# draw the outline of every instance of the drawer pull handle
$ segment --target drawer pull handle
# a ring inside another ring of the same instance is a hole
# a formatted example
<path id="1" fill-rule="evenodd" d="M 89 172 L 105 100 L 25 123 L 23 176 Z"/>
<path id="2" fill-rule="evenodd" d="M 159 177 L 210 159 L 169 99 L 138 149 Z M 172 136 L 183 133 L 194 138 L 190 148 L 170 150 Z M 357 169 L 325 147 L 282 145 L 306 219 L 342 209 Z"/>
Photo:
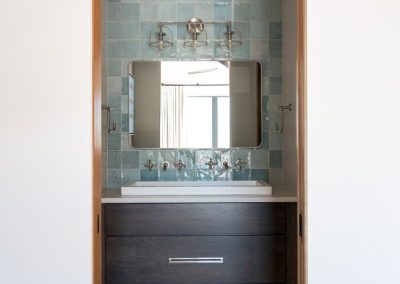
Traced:
<path id="1" fill-rule="evenodd" d="M 186 264 L 190 263 L 207 264 L 222 264 L 223 262 L 223 257 L 200 257 L 196 258 L 169 258 L 168 260 L 170 264 Z"/>

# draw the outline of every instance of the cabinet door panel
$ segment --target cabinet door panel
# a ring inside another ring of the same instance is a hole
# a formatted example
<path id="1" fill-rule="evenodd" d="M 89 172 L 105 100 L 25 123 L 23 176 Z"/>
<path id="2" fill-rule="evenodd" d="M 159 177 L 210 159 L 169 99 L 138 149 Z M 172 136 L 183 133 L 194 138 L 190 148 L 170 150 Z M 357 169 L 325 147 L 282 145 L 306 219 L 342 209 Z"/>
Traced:
<path id="1" fill-rule="evenodd" d="M 285 237 L 279 236 L 268 237 L 264 236 L 251 237 L 241 236 L 194 236 L 192 237 L 107 237 L 105 242 L 106 250 L 105 258 L 106 272 L 106 284 L 159 283 L 178 283 L 182 284 L 189 283 L 285 283 L 285 259 L 286 255 L 285 246 Z M 223 258 L 223 263 L 196 263 L 199 258 Z M 195 263 L 180 263 L 181 258 L 193 258 Z M 175 258 L 179 263 L 170 263 L 168 258 Z"/>

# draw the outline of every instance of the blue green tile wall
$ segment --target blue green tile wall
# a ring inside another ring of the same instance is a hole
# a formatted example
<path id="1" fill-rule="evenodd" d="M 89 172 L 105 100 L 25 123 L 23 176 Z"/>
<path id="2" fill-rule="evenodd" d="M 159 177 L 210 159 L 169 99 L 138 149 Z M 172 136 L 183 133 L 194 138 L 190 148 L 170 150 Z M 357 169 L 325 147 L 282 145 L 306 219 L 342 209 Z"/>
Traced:
<path id="1" fill-rule="evenodd" d="M 112 106 L 111 120 L 117 124 L 117 129 L 113 134 L 105 134 L 104 146 L 107 151 L 103 161 L 103 181 L 106 188 L 118 187 L 130 181 L 147 180 L 238 180 L 261 179 L 268 181 L 273 185 L 281 183 L 282 175 L 282 136 L 274 127 L 281 119 L 277 106 L 281 103 L 282 87 L 282 39 L 281 0 L 122 0 L 104 0 L 105 9 L 104 22 L 105 67 L 106 73 L 104 86 L 106 94 L 103 98 L 103 105 Z M 250 59 L 262 62 L 263 68 L 263 145 L 256 149 L 170 150 L 146 150 L 134 149 L 128 145 L 127 122 L 128 106 L 128 65 L 134 60 L 160 60 L 158 59 L 173 60 L 220 59 Z M 207 26 L 209 45 L 194 51 L 182 47 L 182 43 L 185 32 L 184 24 L 170 27 L 175 39 L 174 47 L 165 52 L 159 52 L 149 49 L 148 43 L 150 31 L 157 27 L 158 21 L 185 21 L 196 15 L 205 21 L 220 20 L 232 20 L 235 30 L 241 34 L 242 45 L 232 52 L 220 49 L 215 43 L 222 26 Z M 213 170 L 209 170 L 204 164 L 211 157 L 218 163 Z M 151 172 L 143 165 L 150 159 L 156 162 L 156 166 Z M 179 160 L 185 161 L 186 167 L 179 171 L 172 166 Z M 232 165 L 240 158 L 244 161 L 243 169 L 238 169 Z M 171 166 L 165 172 L 160 165 L 167 160 Z M 223 161 L 228 161 L 230 168 L 226 171 L 222 166 Z"/>

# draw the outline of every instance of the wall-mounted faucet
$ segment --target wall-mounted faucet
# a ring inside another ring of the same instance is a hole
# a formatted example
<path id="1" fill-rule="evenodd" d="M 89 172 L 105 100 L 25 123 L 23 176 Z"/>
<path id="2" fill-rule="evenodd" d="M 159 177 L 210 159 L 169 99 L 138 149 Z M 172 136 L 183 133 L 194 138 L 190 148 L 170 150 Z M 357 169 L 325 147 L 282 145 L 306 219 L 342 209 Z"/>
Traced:
<path id="1" fill-rule="evenodd" d="M 163 170 L 166 171 L 167 169 L 170 165 L 171 164 L 167 161 L 164 161 L 161 165 Z"/>

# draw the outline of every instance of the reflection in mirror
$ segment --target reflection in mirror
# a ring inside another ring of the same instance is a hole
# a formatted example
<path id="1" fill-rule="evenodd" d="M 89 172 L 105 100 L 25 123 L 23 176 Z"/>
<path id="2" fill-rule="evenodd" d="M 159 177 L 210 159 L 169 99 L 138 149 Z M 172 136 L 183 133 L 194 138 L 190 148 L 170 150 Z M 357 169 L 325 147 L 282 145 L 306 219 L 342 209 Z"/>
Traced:
<path id="1" fill-rule="evenodd" d="M 229 67 L 219 62 L 205 61 L 203 62 L 194 62 L 189 65 L 185 62 L 161 62 L 161 97 L 160 110 L 161 114 L 160 121 L 160 148 L 227 148 L 230 146 L 229 123 Z"/>
<path id="2" fill-rule="evenodd" d="M 261 71 L 260 64 L 256 62 L 234 61 L 164 61 L 162 62 L 135 62 L 130 65 L 129 94 L 129 129 L 132 146 L 140 148 L 218 148 L 241 147 L 258 147 L 261 142 Z"/>

